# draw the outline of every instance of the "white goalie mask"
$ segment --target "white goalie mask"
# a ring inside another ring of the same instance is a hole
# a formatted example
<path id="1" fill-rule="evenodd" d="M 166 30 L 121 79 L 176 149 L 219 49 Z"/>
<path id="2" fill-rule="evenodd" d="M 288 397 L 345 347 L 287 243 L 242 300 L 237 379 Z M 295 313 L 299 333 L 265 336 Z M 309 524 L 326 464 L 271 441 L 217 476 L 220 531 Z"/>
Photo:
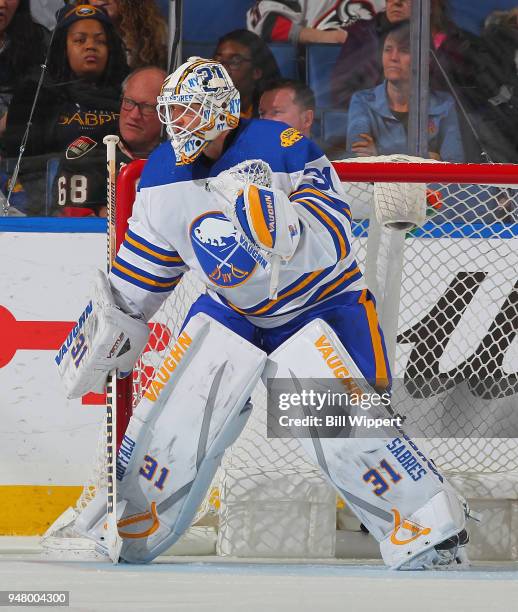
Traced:
<path id="1" fill-rule="evenodd" d="M 213 140 L 225 129 L 234 128 L 238 125 L 240 112 L 240 96 L 225 68 L 217 61 L 196 57 L 191 57 L 165 80 L 160 95 L 157 99 L 157 110 L 160 121 L 164 124 L 176 155 L 177 164 L 190 164 L 197 158 L 209 142 Z"/>

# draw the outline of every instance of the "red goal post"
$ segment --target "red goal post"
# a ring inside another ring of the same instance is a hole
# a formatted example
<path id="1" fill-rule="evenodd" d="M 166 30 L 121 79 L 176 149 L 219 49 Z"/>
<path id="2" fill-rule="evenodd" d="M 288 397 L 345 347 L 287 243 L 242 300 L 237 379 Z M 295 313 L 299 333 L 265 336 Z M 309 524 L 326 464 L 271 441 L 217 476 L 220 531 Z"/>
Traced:
<path id="1" fill-rule="evenodd" d="M 429 160 L 406 162 L 386 161 L 387 156 L 379 156 L 379 161 L 373 161 L 377 158 L 369 158 L 370 161 L 362 161 L 362 157 L 352 160 L 333 162 L 333 166 L 342 181 L 355 182 L 402 182 L 447 183 L 497 185 L 518 185 L 518 164 L 489 164 L 436 162 Z"/>
<path id="2" fill-rule="evenodd" d="M 128 224 L 136 194 L 136 188 L 146 161 L 147 160 L 135 160 L 122 168 L 117 178 L 116 191 L 115 226 L 115 233 L 116 253 L 124 240 L 125 235 L 128 228 Z M 128 376 L 127 378 L 117 381 L 117 408 L 118 412 L 116 437 L 117 441 L 117 447 L 120 446 L 122 439 L 132 413 L 133 406 L 132 385 L 132 379 Z"/>

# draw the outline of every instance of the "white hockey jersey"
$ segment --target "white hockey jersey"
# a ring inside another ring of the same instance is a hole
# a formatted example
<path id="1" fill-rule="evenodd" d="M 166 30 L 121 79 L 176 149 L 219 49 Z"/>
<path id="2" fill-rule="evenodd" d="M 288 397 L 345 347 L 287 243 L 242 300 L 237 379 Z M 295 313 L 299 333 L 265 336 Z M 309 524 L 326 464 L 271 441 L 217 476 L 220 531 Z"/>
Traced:
<path id="1" fill-rule="evenodd" d="M 276 327 L 303 311 L 347 290 L 359 290 L 365 286 L 351 246 L 351 211 L 345 200 L 340 181 L 331 164 L 314 143 L 281 122 L 254 119 L 241 121 L 238 127 L 229 134 L 223 155 L 214 163 L 202 155 L 191 165 L 177 165 L 170 142 L 163 143 L 150 157 L 143 171 L 128 231 L 112 268 L 110 279 L 121 306 L 130 312 L 143 314 L 148 320 L 173 290 L 186 270 L 193 270 L 206 286 L 211 297 L 246 317 L 259 327 Z M 207 179 L 249 159 L 263 159 L 273 170 L 273 187 L 281 189 L 291 198 L 300 220 L 301 237 L 295 255 L 280 270 L 278 298 L 269 300 L 270 265 L 260 252 L 250 248 L 221 211 L 213 194 L 206 190 Z"/>

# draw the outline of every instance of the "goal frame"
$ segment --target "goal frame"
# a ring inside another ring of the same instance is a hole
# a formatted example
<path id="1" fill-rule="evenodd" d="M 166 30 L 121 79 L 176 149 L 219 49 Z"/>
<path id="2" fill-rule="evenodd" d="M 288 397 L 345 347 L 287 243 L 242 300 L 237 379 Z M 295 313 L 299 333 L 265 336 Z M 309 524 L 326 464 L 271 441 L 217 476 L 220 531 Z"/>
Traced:
<path id="1" fill-rule="evenodd" d="M 361 159 L 333 162 L 334 167 L 341 181 L 349 183 L 395 182 L 418 183 L 452 183 L 509 187 L 518 190 L 518 165 L 508 164 L 464 164 L 436 162 L 430 160 L 392 161 L 392 157 L 386 158 L 379 157 L 365 161 Z M 392 285 L 391 293 L 385 293 L 384 288 L 376 284 L 376 257 L 370 252 L 368 240 L 365 274 L 369 286 L 374 282 L 378 309 L 387 344 L 389 359 L 393 363 L 395 353 L 399 308 L 399 293 L 392 288 L 401 280 L 400 258 L 395 257 L 385 285 Z M 483 474 L 469 473 L 454 483 L 463 486 L 467 481 L 476 498 L 482 480 L 502 478 L 502 500 L 498 500 L 498 512 L 504 512 L 512 527 L 509 547 L 513 552 L 514 558 L 518 560 L 518 535 L 512 535 L 518 526 L 518 474 Z M 145 162 L 141 160 L 130 164 L 122 169 L 117 180 L 117 248 L 123 242 L 135 194 L 135 187 Z M 119 416 L 117 438 L 120 442 L 132 409 L 131 377 L 121 382 L 124 387 L 118 388 Z M 405 239 L 405 231 L 392 233 L 392 239 L 399 257 L 401 258 Z M 369 216 L 369 231 L 375 231 L 374 215 Z M 490 499 L 488 505 L 495 504 L 496 500 Z"/>

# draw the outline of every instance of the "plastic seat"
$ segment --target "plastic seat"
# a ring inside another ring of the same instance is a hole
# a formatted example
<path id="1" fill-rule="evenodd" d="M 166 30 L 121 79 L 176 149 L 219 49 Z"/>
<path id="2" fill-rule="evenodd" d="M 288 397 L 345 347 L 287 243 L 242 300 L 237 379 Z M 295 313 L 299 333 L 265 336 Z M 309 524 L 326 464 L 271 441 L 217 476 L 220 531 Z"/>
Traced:
<path id="1" fill-rule="evenodd" d="M 212 42 L 216 41 L 225 34 L 236 29 L 246 28 L 246 12 L 253 4 L 253 0 L 227 0 L 223 3 L 219 2 L 209 2 L 205 0 L 191 0 L 184 2 L 183 15 L 183 31 L 182 35 L 184 40 Z"/>
<path id="2" fill-rule="evenodd" d="M 270 43 L 269 46 L 276 60 L 283 77 L 298 80 L 300 79 L 298 64 L 297 49 L 292 43 Z"/>

